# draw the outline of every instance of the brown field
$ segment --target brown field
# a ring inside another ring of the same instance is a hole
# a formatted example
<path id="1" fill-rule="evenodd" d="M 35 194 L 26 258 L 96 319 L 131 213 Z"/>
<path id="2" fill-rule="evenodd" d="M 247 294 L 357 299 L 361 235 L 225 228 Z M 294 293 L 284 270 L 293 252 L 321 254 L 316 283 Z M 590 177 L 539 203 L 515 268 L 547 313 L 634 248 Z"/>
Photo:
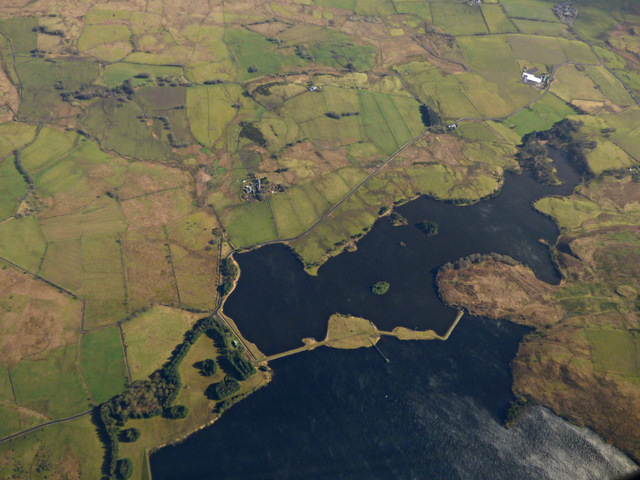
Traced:
<path id="1" fill-rule="evenodd" d="M 4 122 L 12 120 L 14 115 L 18 110 L 19 104 L 19 98 L 17 90 L 5 73 L 3 69 L 0 69 L 0 106 L 5 106 L 9 108 L 7 109 L 0 110 L 0 122 Z"/>
<path id="2" fill-rule="evenodd" d="M 408 166 L 417 163 L 428 163 L 435 162 L 447 166 L 458 166 L 468 164 L 462 151 L 463 142 L 451 136 L 445 135 L 432 135 L 423 137 L 414 144 L 399 155 L 398 162 L 398 166 Z"/>
<path id="3" fill-rule="evenodd" d="M 426 34 L 416 37 L 417 43 L 423 48 L 426 53 L 426 58 L 429 62 L 438 67 L 445 73 L 452 74 L 465 72 L 470 70 L 463 55 L 456 42 L 454 37 L 445 36 L 434 34 Z"/>
<path id="4" fill-rule="evenodd" d="M 130 305 L 132 312 L 153 304 L 172 305 L 178 305 L 178 296 L 176 284 L 172 269 L 166 237 L 164 230 L 160 228 L 150 228 L 127 232 L 123 237 L 123 245 L 128 282 Z"/>
<path id="5" fill-rule="evenodd" d="M 148 194 L 179 187 L 183 185 L 188 181 L 189 177 L 188 173 L 174 168 L 147 162 L 136 162 L 130 165 L 122 186 L 119 187 L 118 191 L 120 198 L 124 200 L 141 195 Z"/>
<path id="6" fill-rule="evenodd" d="M 182 188 L 163 191 L 158 193 L 140 196 L 121 202 L 122 209 L 130 230 L 164 225 L 185 215 L 189 212 L 189 205 L 190 199 Z"/>
<path id="7" fill-rule="evenodd" d="M 212 310 L 216 307 L 218 300 L 217 286 L 218 280 L 218 260 L 217 249 L 213 250 L 212 255 L 191 253 L 176 245 L 172 245 L 171 250 L 181 303 L 186 308 L 192 308 L 200 310 Z"/>
<path id="8" fill-rule="evenodd" d="M 617 53 L 626 59 L 634 63 L 640 67 L 640 28 L 636 25 L 628 23 L 620 23 L 609 33 L 608 46 L 610 47 Z"/>
<path id="9" fill-rule="evenodd" d="M 575 99 L 571 101 L 571 104 L 576 106 L 582 110 L 592 115 L 607 114 L 616 114 L 621 112 L 622 108 L 608 101 L 582 100 Z"/>
<path id="10" fill-rule="evenodd" d="M 382 54 L 381 66 L 388 67 L 409 61 L 410 61 L 415 57 L 423 58 L 426 50 L 412 39 L 407 37 L 393 37 L 391 38 L 380 42 L 380 46 Z"/>
<path id="11" fill-rule="evenodd" d="M 356 19 L 355 21 L 351 20 L 347 20 L 342 26 L 342 31 L 343 31 L 357 38 L 371 39 L 377 41 L 383 40 L 389 38 L 389 33 L 383 22 L 368 22 Z"/>
<path id="12" fill-rule="evenodd" d="M 0 332 L 0 364 L 12 366 L 27 357 L 62 346 L 78 342 L 81 321 L 82 309 L 81 301 L 76 300 L 39 280 L 3 264 L 0 268 Z"/>

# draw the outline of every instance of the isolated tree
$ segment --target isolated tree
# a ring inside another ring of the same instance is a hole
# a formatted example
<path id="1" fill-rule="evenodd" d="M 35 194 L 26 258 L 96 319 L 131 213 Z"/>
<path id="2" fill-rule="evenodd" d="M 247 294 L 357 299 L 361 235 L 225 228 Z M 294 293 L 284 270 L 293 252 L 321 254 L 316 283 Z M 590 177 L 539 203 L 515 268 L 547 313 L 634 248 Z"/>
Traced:
<path id="1" fill-rule="evenodd" d="M 118 480 L 128 480 L 133 474 L 133 464 L 130 458 L 119 459 L 116 466 L 115 475 Z"/>
<path id="2" fill-rule="evenodd" d="M 125 430 L 124 430 L 119 434 L 120 441 L 125 442 L 135 442 L 140 436 L 140 431 L 136 428 L 130 428 Z"/>
<path id="3" fill-rule="evenodd" d="M 200 368 L 202 375 L 206 376 L 210 376 L 214 375 L 217 371 L 217 363 L 212 359 L 206 359 L 201 362 L 201 364 Z"/>
<path id="4" fill-rule="evenodd" d="M 171 419 L 183 419 L 187 417 L 189 412 L 188 408 L 183 405 L 177 405 L 168 408 L 163 411 L 163 417 Z"/>

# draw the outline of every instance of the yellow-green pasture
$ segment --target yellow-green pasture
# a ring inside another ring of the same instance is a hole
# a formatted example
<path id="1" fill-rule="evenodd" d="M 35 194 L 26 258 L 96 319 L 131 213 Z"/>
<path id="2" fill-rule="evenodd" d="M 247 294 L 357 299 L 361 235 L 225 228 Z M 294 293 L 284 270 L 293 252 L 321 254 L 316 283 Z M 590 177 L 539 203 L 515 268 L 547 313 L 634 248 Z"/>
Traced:
<path id="1" fill-rule="evenodd" d="M 597 370 L 604 372 L 617 374 L 629 377 L 636 378 L 640 377 L 640 334 L 632 331 L 601 328 L 601 329 L 594 328 L 585 330 L 593 358 L 594 366 Z"/>
<path id="2" fill-rule="evenodd" d="M 119 328 L 115 326 L 108 328 L 89 332 L 82 335 L 80 346 L 80 368 L 93 402 L 99 404 L 120 393 L 125 389 L 127 382 L 127 375 L 124 362 L 124 355 Z"/>
<path id="3" fill-rule="evenodd" d="M 172 351 L 183 335 L 202 315 L 195 314 L 178 309 L 162 306 L 156 306 L 122 323 L 127 358 L 133 381 L 146 378 L 164 364 L 170 356 Z"/>
<path id="4" fill-rule="evenodd" d="M 96 426 L 92 423 L 90 415 L 85 415 L 77 419 L 40 429 L 4 443 L 0 444 L 0 457 L 6 460 L 0 464 L 0 477 L 7 478 L 24 478 L 20 472 L 33 472 L 29 478 L 39 479 L 52 478 L 75 478 L 81 480 L 93 480 L 99 475 L 103 459 L 103 446 L 96 434 Z"/>
<path id="5" fill-rule="evenodd" d="M 205 86 L 195 86 L 187 89 L 187 114 L 191 128 L 191 132 L 198 142 L 204 146 L 212 146 L 222 137 L 225 128 L 235 116 L 236 112 L 232 105 L 234 104 L 229 95 L 224 85 L 207 85 Z"/>

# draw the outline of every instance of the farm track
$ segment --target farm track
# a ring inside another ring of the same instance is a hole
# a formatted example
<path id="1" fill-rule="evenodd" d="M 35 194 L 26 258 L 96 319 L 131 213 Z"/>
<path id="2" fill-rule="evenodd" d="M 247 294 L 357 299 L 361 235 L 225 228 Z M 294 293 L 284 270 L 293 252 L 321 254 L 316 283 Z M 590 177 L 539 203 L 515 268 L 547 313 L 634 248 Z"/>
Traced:
<path id="1" fill-rule="evenodd" d="M 48 422 L 22 431 L 5 437 L 0 439 L 0 444 L 5 442 L 11 440 L 39 429 L 69 421 L 74 420 L 89 414 L 93 411 L 91 409 L 84 412 L 77 414 L 73 416 L 61 419 Z"/>

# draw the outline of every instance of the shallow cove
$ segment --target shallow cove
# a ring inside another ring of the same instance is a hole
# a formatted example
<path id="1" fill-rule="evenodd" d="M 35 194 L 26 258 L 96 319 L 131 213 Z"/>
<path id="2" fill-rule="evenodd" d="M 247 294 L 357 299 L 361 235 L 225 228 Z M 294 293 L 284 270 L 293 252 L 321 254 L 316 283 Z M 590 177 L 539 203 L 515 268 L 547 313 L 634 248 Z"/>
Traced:
<path id="1" fill-rule="evenodd" d="M 538 240 L 555 243 L 558 231 L 554 223 L 533 209 L 532 202 L 544 196 L 570 194 L 580 179 L 558 151 L 552 150 L 551 154 L 564 184 L 556 187 L 540 185 L 528 175 L 507 174 L 503 188 L 497 197 L 464 207 L 422 197 L 396 209 L 410 222 L 407 226 L 393 227 L 386 217 L 378 220 L 369 233 L 359 241 L 357 252 L 345 252 L 327 261 L 318 271 L 318 277 L 309 276 L 285 245 L 273 245 L 235 256 L 242 272 L 238 285 L 225 304 L 224 310 L 235 322 L 245 337 L 268 355 L 299 347 L 303 337 L 325 338 L 328 317 L 335 312 L 363 317 L 374 322 L 379 329 L 390 330 L 397 326 L 421 329 L 432 329 L 443 335 L 457 314 L 439 300 L 434 281 L 435 271 L 443 264 L 474 253 L 494 252 L 508 255 L 530 266 L 539 278 L 550 283 L 558 283 L 559 276 L 551 260 L 548 247 Z M 438 223 L 438 234 L 429 238 L 415 226 L 425 219 Z M 391 284 L 388 294 L 379 297 L 370 293 L 371 286 L 380 279 Z"/>

